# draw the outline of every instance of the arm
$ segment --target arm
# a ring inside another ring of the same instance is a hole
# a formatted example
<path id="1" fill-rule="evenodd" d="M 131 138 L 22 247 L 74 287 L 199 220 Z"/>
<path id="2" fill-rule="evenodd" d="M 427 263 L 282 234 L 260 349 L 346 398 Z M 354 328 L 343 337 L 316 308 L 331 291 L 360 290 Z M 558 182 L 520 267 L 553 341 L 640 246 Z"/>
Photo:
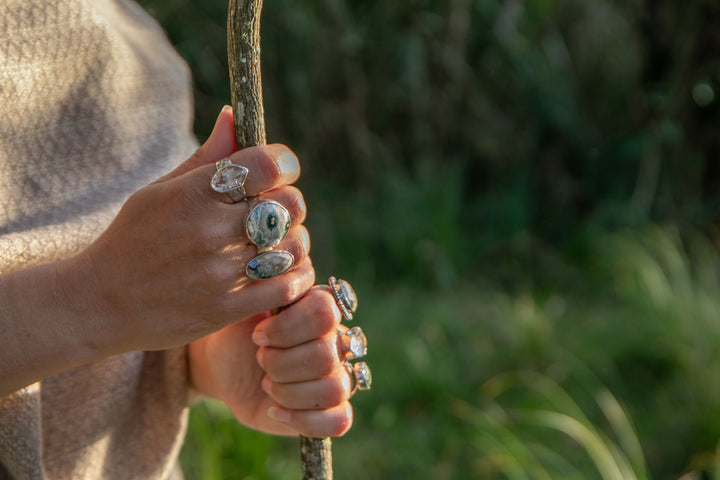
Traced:
<path id="1" fill-rule="evenodd" d="M 104 317 L 94 310 L 90 267 L 80 259 L 48 264 L 0 275 L 0 397 L 45 377 L 87 362 L 97 360 L 110 353 L 105 334 Z"/>
<path id="2" fill-rule="evenodd" d="M 119 353 L 136 350 L 158 350 L 183 345 L 232 323 L 296 300 L 313 284 L 315 275 L 307 261 L 307 231 L 300 225 L 292 229 L 285 241 L 301 266 L 281 277 L 253 284 L 241 272 L 257 251 L 244 236 L 242 219 L 247 215 L 248 203 L 230 204 L 226 196 L 211 191 L 209 183 L 215 169 L 214 162 L 229 155 L 233 162 L 249 167 L 246 189 L 250 195 L 262 194 L 286 203 L 291 212 L 305 211 L 299 191 L 287 185 L 299 176 L 298 160 L 285 146 L 273 145 L 234 152 L 231 111 L 224 110 L 219 117 L 211 137 L 192 157 L 174 171 L 131 196 L 106 231 L 84 251 L 69 259 L 0 276 L 0 395 L 4 395 L 59 371 Z"/>

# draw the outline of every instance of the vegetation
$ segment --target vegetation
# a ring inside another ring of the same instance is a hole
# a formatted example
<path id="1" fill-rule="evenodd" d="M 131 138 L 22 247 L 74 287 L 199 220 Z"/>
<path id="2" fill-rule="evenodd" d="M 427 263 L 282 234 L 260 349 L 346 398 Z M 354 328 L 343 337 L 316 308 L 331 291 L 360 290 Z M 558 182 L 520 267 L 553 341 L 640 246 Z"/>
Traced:
<path id="1" fill-rule="evenodd" d="M 391 2 L 336 0 L 305 2 L 267 0 L 263 15 L 263 70 L 268 138 L 288 144 L 301 156 L 315 263 L 321 280 L 332 273 L 351 281 L 360 295 L 358 322 L 368 334 L 375 389 L 355 396 L 356 427 L 334 443 L 336 477 L 344 479 L 471 478 L 548 479 L 720 479 L 720 262 L 716 227 L 720 210 L 719 125 L 720 39 L 716 32 L 720 6 L 712 0 L 673 2 L 666 0 L 407 0 Z M 188 479 L 286 479 L 299 477 L 297 440 L 270 437 L 240 428 L 221 405 L 205 401 L 194 408 L 183 461 Z M 143 0 L 190 64 L 196 81 L 197 135 L 205 137 L 218 110 L 229 98 L 225 46 L 226 1 Z"/>

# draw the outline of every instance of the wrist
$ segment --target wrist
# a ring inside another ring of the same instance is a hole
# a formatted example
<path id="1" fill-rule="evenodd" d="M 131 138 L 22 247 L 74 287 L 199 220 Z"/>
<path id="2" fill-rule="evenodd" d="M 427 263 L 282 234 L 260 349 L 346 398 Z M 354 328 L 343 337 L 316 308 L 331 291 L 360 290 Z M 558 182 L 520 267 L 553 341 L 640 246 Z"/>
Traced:
<path id="1" fill-rule="evenodd" d="M 0 276 L 0 325 L 4 333 L 0 339 L 0 391 L 1 396 L 14 391 L 59 372 L 104 358 L 114 353 L 112 343 L 104 331 L 104 318 L 99 314 L 91 286 L 92 281 L 82 259 L 72 259 L 29 268 Z"/>
<path id="2" fill-rule="evenodd" d="M 77 349 L 75 356 L 82 363 L 98 360 L 128 350 L 123 348 L 122 342 L 120 314 L 116 311 L 103 293 L 102 286 L 97 270 L 87 250 L 78 255 L 55 264 L 54 301 L 67 323 L 68 331 L 72 333 L 71 347 Z"/>

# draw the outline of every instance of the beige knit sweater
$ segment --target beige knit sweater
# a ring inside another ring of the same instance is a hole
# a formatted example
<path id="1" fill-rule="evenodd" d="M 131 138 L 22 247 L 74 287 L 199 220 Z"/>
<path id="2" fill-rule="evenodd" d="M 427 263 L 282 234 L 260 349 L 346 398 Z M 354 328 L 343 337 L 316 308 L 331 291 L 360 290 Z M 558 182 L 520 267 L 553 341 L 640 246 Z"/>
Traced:
<path id="1" fill-rule="evenodd" d="M 192 114 L 189 72 L 152 19 L 130 0 L 1 0 L 0 5 L 0 274 L 43 262 L 62 259 L 84 248 L 105 228 L 129 194 L 163 174 L 187 157 L 196 146 L 191 131 Z M 0 400 L 0 479 L 157 479 L 176 478 L 177 455 L 184 435 L 187 415 L 186 365 L 183 349 L 166 352 L 134 352 L 68 371 L 37 383 Z"/>

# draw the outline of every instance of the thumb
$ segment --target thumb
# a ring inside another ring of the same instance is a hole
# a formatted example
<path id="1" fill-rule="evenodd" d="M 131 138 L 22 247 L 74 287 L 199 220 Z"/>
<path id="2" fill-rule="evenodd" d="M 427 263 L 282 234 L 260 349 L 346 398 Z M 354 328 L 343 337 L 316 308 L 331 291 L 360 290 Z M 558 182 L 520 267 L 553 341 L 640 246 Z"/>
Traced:
<path id="1" fill-rule="evenodd" d="M 196 150 L 192 156 L 167 175 L 161 178 L 160 181 L 180 176 L 187 172 L 204 165 L 214 163 L 219 160 L 229 156 L 237 150 L 234 131 L 232 107 L 225 105 L 217 117 L 215 124 L 211 133 L 207 140 Z"/>

